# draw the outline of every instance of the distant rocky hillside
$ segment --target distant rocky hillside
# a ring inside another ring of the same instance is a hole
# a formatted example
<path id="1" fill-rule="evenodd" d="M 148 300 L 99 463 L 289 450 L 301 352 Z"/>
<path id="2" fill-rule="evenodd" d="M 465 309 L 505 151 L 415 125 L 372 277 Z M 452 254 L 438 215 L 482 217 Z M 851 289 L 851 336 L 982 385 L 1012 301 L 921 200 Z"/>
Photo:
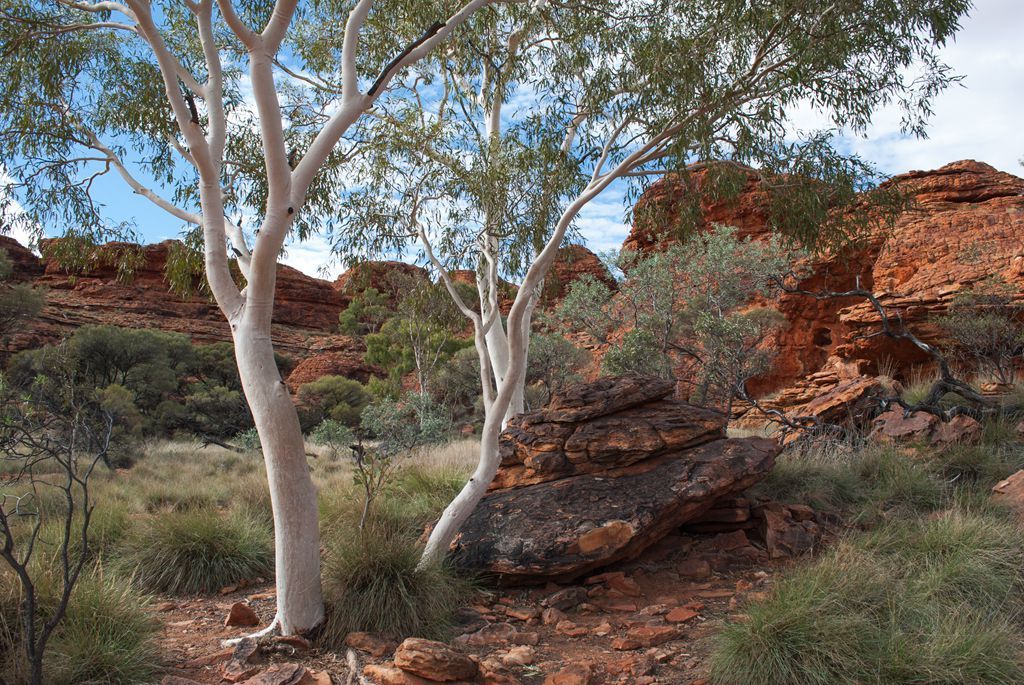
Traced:
<path id="1" fill-rule="evenodd" d="M 46 289 L 46 304 L 40 316 L 4 343 L 5 354 L 57 342 L 78 327 L 91 324 L 109 324 L 125 327 L 150 328 L 183 333 L 199 344 L 231 340 L 228 325 L 212 300 L 201 294 L 183 297 L 172 292 L 164 273 L 174 240 L 142 247 L 143 261 L 127 281 L 119 281 L 114 267 L 101 267 L 83 273 L 69 274 L 38 256 L 11 238 L 0 236 L 0 247 L 9 253 L 13 267 L 12 280 L 30 283 Z M 427 278 L 426 271 L 416 266 L 396 261 L 364 262 L 331 282 L 309 276 L 288 266 L 278 265 L 273 335 L 278 350 L 299 360 L 287 381 L 293 388 L 327 374 L 339 374 L 363 380 L 380 371 L 362 362 L 365 347 L 361 338 L 338 334 L 338 316 L 355 294 L 371 286 L 383 291 L 394 290 L 393 275 L 400 273 Z M 562 249 L 546 291 L 547 302 L 558 300 L 574 279 L 587 272 L 610 282 L 610 278 L 598 258 L 583 246 L 573 245 Z M 102 249 L 111 250 L 123 248 L 124 244 L 109 244 Z M 472 282 L 472 273 L 465 272 L 461 279 Z"/>
<path id="2" fill-rule="evenodd" d="M 917 171 L 895 177 L 888 182 L 907 190 L 916 201 L 914 208 L 901 216 L 887 236 L 878 236 L 856 254 L 818 259 L 807 265 L 810 274 L 801 285 L 802 289 L 842 291 L 855 287 L 859 276 L 862 287 L 872 290 L 892 313 L 899 313 L 908 327 L 927 342 L 941 342 L 932 317 L 943 312 L 958 292 L 989 276 L 998 275 L 1024 293 L 1024 180 L 977 161 L 958 161 L 933 171 Z M 777 340 L 780 352 L 770 373 L 750 385 L 757 396 L 770 397 L 772 405 L 792 410 L 845 384 L 853 388 L 864 386 L 863 380 L 877 375 L 881 364 L 895 365 L 896 373 L 908 374 L 913 366 L 928 361 L 924 354 L 911 344 L 872 334 L 879 330 L 879 318 L 870 305 L 856 298 L 820 300 L 788 293 L 771 304 L 785 316 L 786 323 Z M 741 235 L 757 237 L 768 236 L 768 197 L 752 177 L 735 201 L 701 201 L 701 227 L 717 223 L 739 227 Z M 653 214 L 668 218 L 684 193 L 700 192 L 702 177 L 698 172 L 686 188 L 679 180 L 667 179 L 654 184 L 639 202 L 659 204 L 665 211 Z M 637 222 L 625 243 L 626 248 L 643 251 L 658 250 L 658 226 Z"/>

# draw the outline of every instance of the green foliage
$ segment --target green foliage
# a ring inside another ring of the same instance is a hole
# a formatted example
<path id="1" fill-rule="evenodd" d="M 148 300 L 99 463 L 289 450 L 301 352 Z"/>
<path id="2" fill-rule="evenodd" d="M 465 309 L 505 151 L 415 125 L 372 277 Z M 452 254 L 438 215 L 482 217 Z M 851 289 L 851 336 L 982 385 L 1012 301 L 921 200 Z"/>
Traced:
<path id="1" fill-rule="evenodd" d="M 348 306 L 339 315 L 339 330 L 343 333 L 350 335 L 363 335 L 376 332 L 390 315 L 393 308 L 390 304 L 390 296 L 372 287 L 367 287 L 353 297 Z"/>
<path id="2" fill-rule="evenodd" d="M 76 586 L 66 618 L 55 637 L 47 682 L 57 685 L 76 685 L 82 683 L 108 683 L 112 685 L 131 685 L 151 679 L 159 670 L 160 657 L 156 640 L 161 625 L 149 611 L 148 599 L 137 592 L 128 582 L 95 574 L 86 577 Z"/>
<path id="3" fill-rule="evenodd" d="M 467 347 L 456 352 L 452 357 L 439 371 L 435 389 L 438 402 L 452 413 L 453 419 L 473 423 L 482 421 L 483 410 L 482 405 L 479 357 L 475 347 Z"/>
<path id="4" fill-rule="evenodd" d="M 547 404 L 552 396 L 556 394 L 566 386 L 582 380 L 582 371 L 591 358 L 586 350 L 580 349 L 564 337 L 552 334 L 534 333 L 530 337 L 526 376 L 526 385 L 540 389 L 535 403 L 529 403 L 528 408 L 534 409 Z"/>
<path id="5" fill-rule="evenodd" d="M 13 268 L 8 252 L 0 248 L 0 336 L 6 336 L 13 332 L 20 322 L 35 318 L 45 304 L 46 298 L 44 291 L 34 288 L 28 284 L 11 284 L 6 282 L 11 275 Z"/>
<path id="6" fill-rule="evenodd" d="M 184 403 L 186 412 L 188 428 L 196 434 L 218 438 L 227 438 L 245 430 L 252 426 L 252 418 L 246 401 L 241 391 L 217 385 L 204 387 L 198 386 L 186 395 Z"/>
<path id="7" fill-rule="evenodd" d="M 338 376 L 324 376 L 312 382 L 300 386 L 298 394 L 302 424 L 307 429 L 317 425 L 326 419 L 332 419 L 350 427 L 358 425 L 361 412 L 369 404 L 370 398 L 363 385 L 356 380 Z"/>
<path id="8" fill-rule="evenodd" d="M 182 511 L 167 512 L 148 520 L 137 528 L 123 546 L 123 556 L 119 561 L 141 587 L 149 591 L 184 595 L 210 593 L 230 584 L 259 577 L 268 578 L 273 574 L 273 552 L 270 531 L 264 526 L 239 514 L 227 515 L 213 508 L 199 507 Z"/>
<path id="9" fill-rule="evenodd" d="M 473 588 L 447 565 L 418 566 L 421 552 L 407 529 L 376 523 L 358 531 L 351 528 L 334 527 L 325 536 L 326 553 L 322 580 L 329 615 L 320 638 L 328 648 L 342 649 L 345 636 L 352 631 L 368 631 L 391 638 L 414 636 L 436 639 L 448 638 L 454 619 L 454 612 L 465 603 Z"/>
<path id="10" fill-rule="evenodd" d="M 400 400 L 381 400 L 366 407 L 362 414 L 361 426 L 367 433 L 378 441 L 378 450 L 389 455 L 406 453 L 418 447 L 443 441 L 450 435 L 451 421 L 444 409 L 434 402 L 429 395 L 418 393 L 410 393 Z"/>
<path id="11" fill-rule="evenodd" d="M 8 377 L 15 386 L 25 387 L 43 380 L 54 384 L 58 371 L 53 358 L 61 356 L 59 373 L 68 376 L 70 385 L 78 392 L 93 393 L 116 418 L 118 434 L 134 438 L 172 434 L 179 429 L 224 440 L 252 426 L 252 419 L 243 395 L 231 344 L 193 345 L 185 335 L 154 330 L 121 328 L 113 326 L 83 326 L 75 331 L 61 349 L 51 346 L 21 352 L 13 356 L 8 366 Z M 289 366 L 290 359 L 278 357 L 278 368 Z"/>
<path id="12" fill-rule="evenodd" d="M 436 372 L 459 350 L 472 344 L 470 340 L 458 337 L 466 322 L 443 286 L 418 279 L 409 278 L 405 282 L 405 293 L 398 301 L 393 314 L 379 327 L 379 332 L 366 337 L 367 350 L 364 360 L 388 370 L 389 377 L 396 386 L 406 374 L 415 371 L 420 392 L 432 392 Z"/>
<path id="13" fill-rule="evenodd" d="M 696 380 L 690 398 L 703 404 L 728 403 L 748 379 L 767 370 L 772 354 L 766 341 L 779 323 L 779 315 L 769 308 L 739 309 L 757 298 L 769 298 L 776 290 L 776 279 L 787 272 L 792 256 L 774 240 L 760 241 L 739 238 L 735 228 L 719 227 L 710 232 L 694 235 L 685 243 L 676 243 L 664 251 L 645 256 L 626 253 L 617 256 L 615 264 L 628 275 L 613 298 L 610 288 L 591 277 L 575 282 L 555 314 L 571 330 L 587 333 L 597 342 L 610 345 L 602 363 L 605 374 L 641 373 L 673 378 L 679 365 L 693 369 Z"/>
<path id="14" fill-rule="evenodd" d="M 342 455 L 347 454 L 350 446 L 356 443 L 356 436 L 350 427 L 338 421 L 331 419 L 325 419 L 310 433 L 310 440 L 315 444 L 328 448 L 332 459 L 336 459 Z"/>
<path id="15" fill-rule="evenodd" d="M 149 680 L 158 673 L 160 660 L 156 638 L 160 625 L 150 612 L 148 597 L 142 595 L 126 581 L 105 574 L 98 567 L 82 576 L 74 588 L 65 618 L 56 630 L 44 662 L 44 682 L 56 685 L 77 685 L 83 683 L 103 683 L 113 685 L 131 685 Z M 12 684 L 27 682 L 28 673 L 19 641 L 20 636 L 18 591 L 11 575 L 0 575 L 0 656 L 7 648 L 9 657 L 0 661 L 0 678 L 8 678 Z M 46 615 L 56 603 L 60 585 L 54 576 L 39 576 L 40 616 Z M 9 643 L 3 645 L 5 635 Z"/>
<path id="16" fill-rule="evenodd" d="M 936 319 L 948 339 L 954 356 L 972 365 L 978 374 L 990 377 L 1000 384 L 1011 385 L 1015 382 L 1017 368 L 1024 360 L 1024 308 L 1017 299 L 1015 289 L 999 277 L 992 277 L 957 295 L 946 313 Z"/>
<path id="17" fill-rule="evenodd" d="M 746 607 L 746 622 L 730 624 L 717 636 L 712 662 L 712 682 L 721 685 L 823 685 L 952 683 L 982 685 L 1008 685 L 1024 678 L 1015 643 L 1013 620 L 1021 606 L 1024 535 L 1014 522 L 999 517 L 955 509 L 928 519 L 889 522 L 872 533 L 851 537 L 819 560 L 793 572 L 776 584 L 768 600 Z"/>

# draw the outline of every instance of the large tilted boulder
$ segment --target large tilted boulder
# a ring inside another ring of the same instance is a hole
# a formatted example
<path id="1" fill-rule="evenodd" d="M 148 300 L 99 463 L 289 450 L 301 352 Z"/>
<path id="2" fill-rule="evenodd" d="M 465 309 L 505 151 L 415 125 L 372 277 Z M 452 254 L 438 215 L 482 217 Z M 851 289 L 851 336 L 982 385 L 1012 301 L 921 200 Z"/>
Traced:
<path id="1" fill-rule="evenodd" d="M 725 439 L 722 415 L 670 398 L 672 385 L 658 379 L 626 377 L 573 386 L 543 410 L 515 418 L 502 437 L 502 465 L 494 487 L 482 500 L 453 546 L 458 564 L 492 574 L 509 583 L 568 580 L 614 562 L 632 558 L 682 524 L 702 514 L 719 499 L 737 494 L 762 479 L 772 466 L 779 448 L 774 441 L 759 438 Z"/>

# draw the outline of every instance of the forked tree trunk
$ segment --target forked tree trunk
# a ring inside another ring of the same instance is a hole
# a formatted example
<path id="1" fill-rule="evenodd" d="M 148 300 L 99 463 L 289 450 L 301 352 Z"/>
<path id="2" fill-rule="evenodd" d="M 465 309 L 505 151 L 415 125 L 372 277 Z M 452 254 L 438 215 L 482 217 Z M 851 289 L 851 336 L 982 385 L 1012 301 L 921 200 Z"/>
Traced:
<path id="1" fill-rule="evenodd" d="M 305 455 L 303 436 L 294 404 L 277 368 L 270 336 L 269 318 L 265 327 L 244 322 L 232 327 L 238 368 L 243 387 L 262 445 L 273 510 L 276 567 L 277 615 L 281 632 L 286 635 L 308 631 L 321 623 L 324 616 L 320 571 L 320 551 L 317 498 Z"/>

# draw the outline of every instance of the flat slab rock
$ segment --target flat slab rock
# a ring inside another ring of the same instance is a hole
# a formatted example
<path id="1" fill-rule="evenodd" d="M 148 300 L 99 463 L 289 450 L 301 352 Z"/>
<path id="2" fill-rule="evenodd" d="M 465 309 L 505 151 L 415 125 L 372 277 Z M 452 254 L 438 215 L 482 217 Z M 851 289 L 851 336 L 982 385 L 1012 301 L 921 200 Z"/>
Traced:
<path id="1" fill-rule="evenodd" d="M 487 493 L 452 546 L 457 565 L 493 574 L 506 583 L 523 583 L 570 580 L 611 563 L 633 557 L 680 525 L 702 514 L 719 499 L 737 494 L 762 479 L 772 467 L 780 447 L 774 441 L 762 438 L 718 439 L 699 446 L 650 458 L 619 470 L 613 478 L 597 472 Z"/>
<path id="2" fill-rule="evenodd" d="M 725 418 L 720 412 L 695 406 L 670 398 L 674 385 L 662 379 L 626 375 L 572 386 L 542 410 L 513 418 L 500 438 L 501 467 L 490 486 L 491 490 L 528 486 L 584 474 L 615 476 L 630 471 L 635 464 L 725 437 Z"/>

